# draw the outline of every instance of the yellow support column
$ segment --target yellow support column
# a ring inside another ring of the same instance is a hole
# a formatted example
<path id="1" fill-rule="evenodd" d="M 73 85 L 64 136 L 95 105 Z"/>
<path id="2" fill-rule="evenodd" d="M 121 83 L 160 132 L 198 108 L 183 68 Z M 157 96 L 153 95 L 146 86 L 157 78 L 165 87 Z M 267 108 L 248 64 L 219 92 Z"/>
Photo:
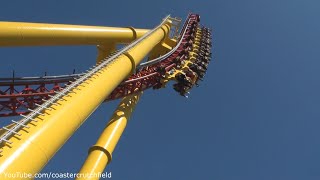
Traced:
<path id="1" fill-rule="evenodd" d="M 71 136 L 90 115 L 129 74 L 133 72 L 135 68 L 151 50 L 167 36 L 170 29 L 170 22 L 167 21 L 156 29 L 148 36 L 122 55 L 113 60 L 109 65 L 96 72 L 89 78 L 77 86 L 77 87 L 50 106 L 39 115 L 35 116 L 31 122 L 26 125 L 30 128 L 23 128 L 17 131 L 15 135 L 8 139 L 11 143 L 7 143 L 0 145 L 2 151 L 0 157 L 0 180 L 12 179 L 6 175 L 21 172 L 34 174 L 40 171 Z"/>
<path id="2" fill-rule="evenodd" d="M 102 173 L 106 166 L 110 162 L 112 158 L 112 154 L 120 138 L 135 107 L 138 102 L 142 92 L 139 93 L 124 97 L 115 111 L 109 122 L 96 143 L 96 144 L 89 149 L 89 154 L 79 173 L 77 180 L 95 180 L 99 179 L 99 175 Z"/>
<path id="3" fill-rule="evenodd" d="M 104 59 L 111 53 L 115 51 L 116 51 L 116 45 L 115 43 L 111 43 L 107 45 L 99 45 L 97 46 L 98 52 L 97 61 L 96 59 L 97 64 L 101 62 Z"/>
<path id="4" fill-rule="evenodd" d="M 115 43 L 129 43 L 145 34 L 149 30 L 143 29 L 135 29 L 131 27 L 124 28 L 116 27 L 88 26 L 77 25 L 55 24 L 32 23 L 14 22 L 0 22 L 0 46 L 33 46 L 56 45 L 93 45 Z"/>

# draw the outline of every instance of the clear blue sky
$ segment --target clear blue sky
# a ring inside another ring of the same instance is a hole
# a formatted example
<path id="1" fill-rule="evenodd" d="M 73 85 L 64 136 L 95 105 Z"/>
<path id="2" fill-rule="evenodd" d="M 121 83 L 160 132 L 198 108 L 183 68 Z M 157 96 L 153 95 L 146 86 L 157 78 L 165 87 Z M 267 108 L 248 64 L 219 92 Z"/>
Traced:
<path id="1" fill-rule="evenodd" d="M 113 160 L 107 170 L 112 172 L 112 178 L 116 180 L 132 179 L 149 180 L 183 180 L 203 179 L 208 180 L 310 180 L 320 178 L 320 113 L 319 109 L 320 105 L 320 64 L 319 51 L 320 45 L 319 0 L 246 0 L 174 1 L 93 1 L 22 1 L 13 0 L 0 2 L 0 20 L 115 26 L 131 26 L 145 28 L 153 28 L 167 14 L 184 18 L 191 11 L 201 14 L 201 23 L 214 28 L 214 61 L 210 65 L 207 75 L 199 88 L 193 90 L 189 99 L 182 98 L 170 88 L 155 91 L 151 90 L 145 92 L 130 122 L 113 155 Z M 96 49 L 92 46 L 79 46 L 75 47 L 50 47 L 0 48 L 1 60 L 0 73 L 1 77 L 10 76 L 13 68 L 19 76 L 27 76 L 42 75 L 46 70 L 50 76 L 71 73 L 74 68 L 80 72 L 95 63 Z M 43 172 L 77 172 L 86 158 L 88 148 L 95 142 L 118 102 L 112 102 L 101 106 L 74 135 L 47 165 Z"/>

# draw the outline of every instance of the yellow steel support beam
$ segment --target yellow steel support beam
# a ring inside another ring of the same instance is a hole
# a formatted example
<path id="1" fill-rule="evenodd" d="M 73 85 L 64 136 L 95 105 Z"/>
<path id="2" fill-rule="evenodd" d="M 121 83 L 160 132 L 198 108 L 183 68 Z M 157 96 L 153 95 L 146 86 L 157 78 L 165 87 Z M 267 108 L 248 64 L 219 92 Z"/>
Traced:
<path id="1" fill-rule="evenodd" d="M 115 51 L 116 51 L 116 45 L 115 43 L 111 43 L 107 45 L 98 45 L 97 47 L 98 51 L 98 55 L 96 61 L 98 63 L 99 63 L 104 59 L 111 53 Z"/>
<path id="2" fill-rule="evenodd" d="M 106 166 L 110 162 L 112 158 L 112 154 L 120 138 L 135 107 L 138 102 L 142 92 L 137 93 L 139 94 L 134 94 L 123 98 L 119 105 L 115 111 L 106 127 L 99 138 L 95 145 L 90 148 L 88 156 L 79 173 L 79 175 L 90 175 L 88 176 L 83 176 L 76 179 L 78 180 L 95 180 L 99 179 L 98 175 L 102 173 Z"/>
<path id="3" fill-rule="evenodd" d="M 159 57 L 160 56 L 165 54 L 171 50 L 172 50 L 172 48 L 176 46 L 177 42 L 178 41 L 174 39 L 170 39 L 168 36 L 161 44 L 159 44 L 150 52 L 149 59 L 154 59 Z"/>
<path id="4" fill-rule="evenodd" d="M 0 180 L 11 179 L 4 175 L 7 173 L 24 172 L 33 174 L 39 172 L 54 155 L 87 118 L 108 96 L 129 74 L 133 72 L 135 68 L 142 60 L 157 44 L 162 42 L 170 30 L 170 22 L 167 22 L 153 32 L 147 37 L 129 50 L 125 54 L 118 57 L 107 66 L 96 73 L 78 86 L 44 111 L 42 115 L 36 116 L 28 125 L 30 129 L 22 129 L 17 132 L 21 136 L 13 136 L 7 140 L 13 142 L 10 144 L 5 143 L 3 147 L 0 146 L 2 150 L 0 158 Z"/>
<path id="5" fill-rule="evenodd" d="M 55 45 L 97 45 L 113 43 L 128 43 L 135 39 L 140 37 L 149 30 L 143 29 L 135 29 L 131 27 L 126 28 L 114 27 L 89 26 L 58 24 L 29 23 L 17 22 L 0 22 L 0 46 L 32 46 Z"/>

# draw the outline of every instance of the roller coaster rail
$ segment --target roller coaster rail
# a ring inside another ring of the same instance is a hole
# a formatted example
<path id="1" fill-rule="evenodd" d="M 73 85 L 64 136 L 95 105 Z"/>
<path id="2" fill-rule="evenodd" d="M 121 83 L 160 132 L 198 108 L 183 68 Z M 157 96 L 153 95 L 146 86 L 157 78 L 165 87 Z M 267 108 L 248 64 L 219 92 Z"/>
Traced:
<path id="1" fill-rule="evenodd" d="M 152 33 L 163 25 L 167 20 L 170 16 L 171 15 L 168 15 L 159 26 L 158 26 L 144 35 L 139 39 L 138 39 L 126 46 L 121 50 L 116 53 L 110 57 L 105 58 L 100 64 L 96 65 L 95 65 L 87 70 L 85 74 L 77 76 L 80 78 L 76 78 L 75 81 L 68 81 L 71 83 L 68 85 L 60 91 L 54 91 L 55 95 L 47 95 L 51 98 L 47 100 L 46 101 L 45 99 L 43 104 L 39 104 L 35 103 L 37 107 L 36 109 L 27 109 L 31 111 L 28 115 L 20 114 L 23 118 L 19 123 L 12 121 L 12 122 L 16 124 L 11 128 L 9 129 L 5 129 L 8 131 L 0 137 L 0 144 L 4 142 L 11 144 L 12 143 L 6 139 L 14 134 L 19 136 L 20 135 L 16 132 L 22 127 L 26 127 L 28 125 L 25 125 L 31 121 L 36 121 L 33 116 L 44 114 L 41 112 L 47 109 L 51 105 L 56 103 L 56 101 L 60 99 L 68 93 L 73 93 L 72 89 L 76 88 L 79 84 L 84 82 L 90 77 L 106 66 L 116 58 L 132 48 L 132 47 L 146 38 Z"/>
<path id="2" fill-rule="evenodd" d="M 88 156 L 79 173 L 101 173 L 112 158 L 112 153 L 123 132 L 130 117 L 144 90 L 152 88 L 156 89 L 165 88 L 170 81 L 174 81 L 173 88 L 182 96 L 187 97 L 191 89 L 203 80 L 210 62 L 212 44 L 211 29 L 200 26 L 200 15 L 190 13 L 185 20 L 181 28 L 181 18 L 173 18 L 169 15 L 164 18 L 160 24 L 151 30 L 143 29 L 90 26 L 28 23 L 1 22 L 0 37 L 4 41 L 0 46 L 43 45 L 87 44 L 98 45 L 99 52 L 96 64 L 84 72 L 65 75 L 30 77 L 16 77 L 14 72 L 12 78 L 0 78 L 0 117 L 21 115 L 22 119 L 18 120 L 11 120 L 12 123 L 0 129 L 0 179 L 4 179 L 3 172 L 17 172 L 15 171 L 34 173 L 39 172 L 79 127 L 101 103 L 122 98 L 120 103 L 98 140 L 89 150 Z M 116 43 L 130 43 L 117 51 L 115 48 Z M 149 55 L 153 59 L 146 62 L 140 62 Z M 45 26 L 50 26 L 49 31 L 43 30 Z M 82 34 L 83 30 L 87 30 L 89 34 Z M 52 32 L 57 36 L 51 40 Z M 96 33 L 97 28 L 104 33 Z M 67 31 L 72 27 L 74 31 Z M 10 28 L 14 30 L 13 36 Z M 48 38 L 48 42 L 42 40 Z M 78 180 L 87 178 L 76 178 Z M 100 49 L 101 45 L 106 46 Z M 24 33 L 25 37 L 19 33 Z M 107 44 L 98 44 L 102 42 Z"/>
<path id="3" fill-rule="evenodd" d="M 64 88 L 68 86 L 76 77 L 82 76 L 86 73 L 80 73 L 82 74 L 77 74 L 54 76 L 32 77 L 10 78 L 0 78 L 0 87 L 8 87 L 3 91 L 0 90 L 0 99 L 5 99 L 5 101 L 0 101 L 0 116 L 7 116 L 26 115 L 37 104 L 41 104 L 43 100 L 48 100 L 51 96 L 55 94 L 55 91 L 60 91 Z M 132 93 L 129 87 L 134 87 L 129 85 L 131 83 L 135 83 L 139 81 L 146 82 L 141 84 L 148 84 L 145 79 L 159 79 L 159 74 L 154 67 L 158 67 L 162 65 L 160 63 L 166 60 L 176 52 L 180 47 L 180 49 L 185 48 L 181 46 L 188 30 L 187 26 L 192 20 L 189 15 L 184 24 L 184 28 L 181 28 L 179 41 L 175 47 L 167 53 L 162 56 L 141 64 L 137 66 L 137 72 L 119 85 L 119 86 L 111 95 L 107 100 L 111 100 L 120 98 Z M 25 86 L 22 91 L 19 92 L 14 86 Z M 154 82 L 148 85 L 144 89 L 150 88 L 156 86 Z M 121 92 L 128 92 L 121 95 L 115 95 L 119 93 L 119 89 L 124 90 Z M 166 71 L 168 71 L 173 67 L 172 64 L 166 67 Z M 32 85 L 40 85 L 34 89 L 30 87 Z M 44 85 L 52 85 L 52 89 L 49 89 Z M 60 85 L 62 82 L 64 85 Z M 183 54 L 182 58 L 185 56 Z M 169 16 L 166 18 L 170 18 Z"/>

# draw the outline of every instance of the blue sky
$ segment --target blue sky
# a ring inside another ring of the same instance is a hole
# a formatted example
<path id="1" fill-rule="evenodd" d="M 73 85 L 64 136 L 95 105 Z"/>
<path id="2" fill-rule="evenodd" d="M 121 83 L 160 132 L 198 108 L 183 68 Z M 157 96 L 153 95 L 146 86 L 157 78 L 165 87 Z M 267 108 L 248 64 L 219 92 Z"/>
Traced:
<path id="1" fill-rule="evenodd" d="M 319 1 L 311 0 L 248 0 L 174 1 L 93 1 L 22 1 L 13 0 L 2 2 L 0 8 L 0 20 L 113 26 L 129 26 L 145 28 L 155 27 L 167 13 L 184 18 L 190 11 L 201 14 L 201 23 L 214 29 L 214 42 L 213 61 L 209 66 L 207 75 L 199 88 L 193 89 L 189 99 L 182 98 L 169 87 L 158 91 L 149 90 L 145 92 L 113 155 L 113 160 L 106 170 L 112 172 L 112 179 L 119 180 L 125 179 L 158 180 L 168 179 L 249 180 L 271 180 L 320 179 L 320 158 L 319 123 L 320 87 L 319 83 L 320 71 L 319 51 L 320 45 Z M 74 68 L 78 71 L 82 71 L 95 63 L 96 49 L 92 45 L 91 46 L 40 47 L 0 48 L 1 59 L 0 73 L 1 77 L 10 76 L 13 68 L 18 76 L 37 76 L 46 71 L 49 75 L 70 74 Z M 118 102 L 116 101 L 101 106 L 74 135 L 47 165 L 42 172 L 77 172 L 86 158 L 88 148 L 95 142 Z"/>

